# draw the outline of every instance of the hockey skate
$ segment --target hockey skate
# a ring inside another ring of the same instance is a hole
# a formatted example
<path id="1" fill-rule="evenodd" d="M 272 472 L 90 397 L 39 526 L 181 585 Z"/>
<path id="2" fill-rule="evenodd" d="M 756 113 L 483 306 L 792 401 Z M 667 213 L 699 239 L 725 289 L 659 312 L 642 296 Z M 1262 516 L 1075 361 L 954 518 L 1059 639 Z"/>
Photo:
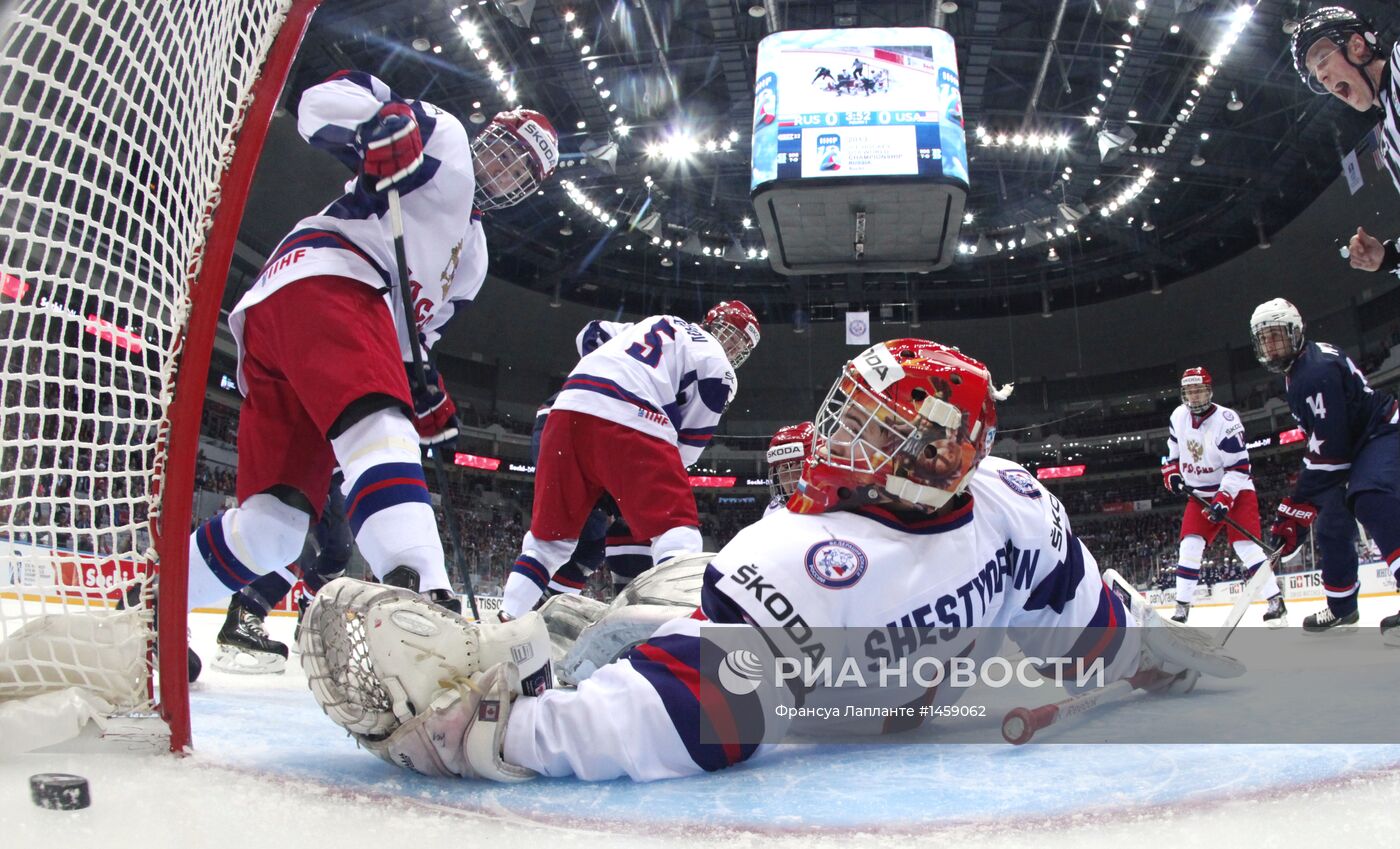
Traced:
<path id="1" fill-rule="evenodd" d="M 1191 605 L 1189 603 L 1177 602 L 1175 611 L 1170 620 L 1181 624 L 1185 624 L 1189 615 Z"/>
<path id="2" fill-rule="evenodd" d="M 1281 594 L 1268 599 L 1267 608 L 1263 616 L 1263 621 L 1271 628 L 1287 627 L 1287 608 Z"/>
<path id="3" fill-rule="evenodd" d="M 1381 634 L 1383 643 L 1388 646 L 1400 647 L 1400 612 L 1382 619 L 1380 625 Z"/>
<path id="4" fill-rule="evenodd" d="M 1359 621 L 1359 611 L 1355 610 L 1340 617 L 1336 616 L 1329 607 L 1322 610 L 1305 618 L 1302 626 L 1305 633 L 1347 633 L 1355 630 L 1353 626 Z"/>
<path id="5" fill-rule="evenodd" d="M 244 606 L 242 595 L 236 594 L 231 598 L 226 619 L 216 638 L 218 652 L 213 662 L 215 667 L 223 671 L 240 674 L 277 674 L 283 672 L 288 655 L 288 646 L 281 642 L 270 639 L 264 627 L 263 618 Z"/>

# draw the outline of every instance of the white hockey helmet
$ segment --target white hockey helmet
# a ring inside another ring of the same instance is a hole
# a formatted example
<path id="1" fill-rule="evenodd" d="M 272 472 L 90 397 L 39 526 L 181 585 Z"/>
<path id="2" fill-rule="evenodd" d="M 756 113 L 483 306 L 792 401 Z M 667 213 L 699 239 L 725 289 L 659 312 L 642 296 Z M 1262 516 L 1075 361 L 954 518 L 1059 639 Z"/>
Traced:
<path id="1" fill-rule="evenodd" d="M 1256 358 L 1270 372 L 1285 373 L 1302 351 L 1304 343 L 1304 322 L 1298 309 L 1290 301 L 1276 297 L 1257 306 L 1251 315 L 1250 324 L 1251 336 Z"/>

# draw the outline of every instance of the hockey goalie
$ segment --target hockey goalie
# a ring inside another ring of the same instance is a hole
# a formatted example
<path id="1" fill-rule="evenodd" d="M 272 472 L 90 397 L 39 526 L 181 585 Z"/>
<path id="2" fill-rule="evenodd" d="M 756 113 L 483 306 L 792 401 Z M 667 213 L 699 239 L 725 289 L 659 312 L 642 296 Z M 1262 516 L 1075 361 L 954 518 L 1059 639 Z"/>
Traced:
<path id="1" fill-rule="evenodd" d="M 369 750 L 392 763 L 429 775 L 520 781 L 539 775 L 654 780 L 717 770 L 769 753 L 788 728 L 784 704 L 765 705 L 762 739 L 726 733 L 736 725 L 701 665 L 702 644 L 715 629 L 763 629 L 774 656 L 802 655 L 801 628 L 885 629 L 892 621 L 952 635 L 950 645 L 976 628 L 1001 628 L 1027 655 L 1073 657 L 1099 662 L 1108 682 L 1145 673 L 1162 691 L 1189 692 L 1200 676 L 1237 677 L 1244 667 L 1185 629 L 1165 622 L 1138 598 L 1110 591 L 1090 553 L 1070 529 L 1063 506 L 1024 468 L 988 454 L 996 432 L 996 403 L 1010 392 L 994 386 L 986 366 L 953 348 L 917 338 L 877 343 L 844 365 L 815 417 L 814 449 L 789 505 L 739 532 L 718 554 L 685 560 L 659 581 L 649 573 L 613 607 L 567 601 L 578 638 L 557 668 L 574 689 L 550 688 L 550 634 L 539 611 L 502 624 L 472 624 L 403 590 L 340 580 L 324 589 L 309 612 L 300 645 L 311 689 L 328 714 Z M 1004 562 L 1008 545 L 1037 565 L 1013 579 L 988 565 Z M 819 698 L 821 693 L 776 689 L 780 699 Z"/>

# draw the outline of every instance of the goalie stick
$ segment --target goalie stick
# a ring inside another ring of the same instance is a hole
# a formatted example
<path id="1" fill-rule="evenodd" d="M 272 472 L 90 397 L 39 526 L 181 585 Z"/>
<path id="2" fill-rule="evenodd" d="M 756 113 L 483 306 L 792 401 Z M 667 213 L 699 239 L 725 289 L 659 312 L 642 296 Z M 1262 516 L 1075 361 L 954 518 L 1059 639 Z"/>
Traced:
<path id="1" fill-rule="evenodd" d="M 1037 731 L 1067 718 L 1084 714 L 1098 708 L 1124 700 L 1139 690 L 1159 682 L 1160 677 L 1156 670 L 1141 672 L 1099 688 L 1056 702 L 1034 708 L 1018 707 L 1007 712 L 1002 721 L 1002 735 L 1005 740 L 1014 745 L 1021 745 L 1030 741 Z M 1276 549 L 1246 583 L 1228 615 L 1219 644 L 1222 649 L 1242 618 L 1259 586 L 1267 579 L 1274 579 L 1271 564 L 1279 557 Z M 1131 586 L 1114 570 L 1105 570 L 1106 584 L 1111 577 L 1113 583 L 1131 591 Z"/>
<path id="2" fill-rule="evenodd" d="M 423 357 L 418 344 L 418 334 L 413 322 L 414 310 L 410 291 L 400 196 L 397 188 L 391 186 L 387 192 L 391 226 L 394 238 L 398 285 L 402 306 L 404 327 L 412 359 L 413 388 L 417 393 L 427 390 Z M 463 567 L 455 515 L 451 501 L 445 468 L 439 451 L 430 448 L 447 531 L 451 541 L 453 564 L 463 581 L 473 618 L 480 622 L 480 616 L 470 574 Z"/>

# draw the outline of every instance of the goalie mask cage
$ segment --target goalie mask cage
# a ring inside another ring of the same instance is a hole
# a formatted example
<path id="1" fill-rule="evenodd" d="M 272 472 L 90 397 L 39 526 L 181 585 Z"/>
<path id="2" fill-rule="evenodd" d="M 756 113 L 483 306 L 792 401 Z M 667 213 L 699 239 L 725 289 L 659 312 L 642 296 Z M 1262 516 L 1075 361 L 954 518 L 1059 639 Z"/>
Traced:
<path id="1" fill-rule="evenodd" d="M 256 160 L 296 51 L 318 0 L 18 0 L 0 20 L 0 378 L 3 388 L 3 430 L 0 434 L 0 709 L 73 687 L 98 697 L 96 715 L 120 721 L 158 716 L 156 737 L 178 752 L 190 743 L 187 671 L 186 572 L 197 448 L 209 361 L 233 247 Z"/>

